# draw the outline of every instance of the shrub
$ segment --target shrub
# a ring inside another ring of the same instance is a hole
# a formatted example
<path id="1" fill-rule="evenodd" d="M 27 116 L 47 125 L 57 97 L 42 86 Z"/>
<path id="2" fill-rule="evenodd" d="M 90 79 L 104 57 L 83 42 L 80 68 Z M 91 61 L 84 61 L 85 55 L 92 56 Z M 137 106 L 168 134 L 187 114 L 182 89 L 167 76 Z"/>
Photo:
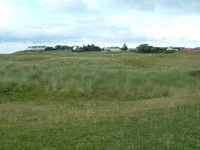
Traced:
<path id="1" fill-rule="evenodd" d="M 166 48 L 158 47 L 151 46 L 147 44 L 142 44 L 137 47 L 136 48 L 136 52 L 143 53 L 172 53 L 176 51 L 172 50 L 167 50 Z"/>

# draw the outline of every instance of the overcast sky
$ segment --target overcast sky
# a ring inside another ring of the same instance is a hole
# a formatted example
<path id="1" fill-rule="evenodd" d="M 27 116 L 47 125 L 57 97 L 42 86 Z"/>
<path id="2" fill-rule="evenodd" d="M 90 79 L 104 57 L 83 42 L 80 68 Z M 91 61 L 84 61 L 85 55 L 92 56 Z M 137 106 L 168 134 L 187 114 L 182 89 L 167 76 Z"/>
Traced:
<path id="1" fill-rule="evenodd" d="M 142 43 L 147 43 L 156 46 L 174 46 L 195 47 L 200 46 L 200 0 L 0 0 L 0 53 L 9 53 L 25 49 L 29 46 L 36 45 L 48 45 L 53 46 L 58 44 L 67 45 L 73 45 L 94 44 L 102 47 L 107 46 L 122 46 L 125 41 L 129 47 L 135 47 Z"/>

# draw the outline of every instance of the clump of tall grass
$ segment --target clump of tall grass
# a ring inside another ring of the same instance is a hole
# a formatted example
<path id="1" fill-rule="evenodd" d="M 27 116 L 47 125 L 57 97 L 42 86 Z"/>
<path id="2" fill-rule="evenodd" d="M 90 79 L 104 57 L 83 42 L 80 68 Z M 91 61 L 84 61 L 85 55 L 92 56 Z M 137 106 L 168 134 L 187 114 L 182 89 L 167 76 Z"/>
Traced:
<path id="1" fill-rule="evenodd" d="M 130 66 L 122 60 L 126 58 L 120 59 L 109 57 L 89 58 L 91 57 L 73 57 L 67 58 L 69 57 L 51 57 L 47 60 L 45 59 L 39 63 L 35 64 L 23 62 L 13 62 L 5 63 L 0 65 L 0 93 L 26 93 L 34 91 L 43 91 L 54 94 L 59 93 L 73 97 L 101 98 L 106 99 L 135 99 L 133 100 L 142 99 L 164 97 L 169 97 L 189 95 L 193 93 L 197 93 L 197 90 L 200 86 L 199 80 L 184 72 L 179 72 L 175 70 L 168 70 L 144 69 L 147 65 L 137 65 L 140 63 L 145 64 L 146 62 L 142 60 L 138 61 L 132 61 Z M 34 57 L 31 57 L 31 62 Z M 139 66 L 144 68 L 140 69 Z"/>
<path id="2" fill-rule="evenodd" d="M 184 93 L 182 94 L 188 94 L 193 90 L 200 86 L 195 81 L 195 79 L 192 80 L 190 77 L 182 73 L 168 72 L 142 72 L 111 70 L 103 69 L 99 70 L 95 69 L 71 68 L 58 68 L 60 67 L 49 70 L 42 70 L 38 69 L 30 71 L 23 71 L 11 70 L 5 73 L 1 81 L 0 80 L 1 88 L 1 92 L 22 92 L 41 89 L 47 92 L 62 93 L 68 95 L 88 97 L 112 98 L 127 99 L 141 99 L 174 96 L 177 91 L 184 89 Z M 189 89 L 186 92 L 185 89 L 185 88 Z"/>

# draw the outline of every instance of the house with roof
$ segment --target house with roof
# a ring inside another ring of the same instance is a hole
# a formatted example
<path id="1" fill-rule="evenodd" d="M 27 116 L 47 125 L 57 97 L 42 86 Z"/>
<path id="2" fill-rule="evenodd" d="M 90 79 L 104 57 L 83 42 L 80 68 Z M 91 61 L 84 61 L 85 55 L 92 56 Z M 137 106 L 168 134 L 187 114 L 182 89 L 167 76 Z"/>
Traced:
<path id="1" fill-rule="evenodd" d="M 47 47 L 48 46 L 29 46 L 27 50 L 45 50 Z"/>
<path id="2" fill-rule="evenodd" d="M 184 51 L 191 51 L 193 49 L 191 48 L 184 48 L 183 52 Z"/>
<path id="3" fill-rule="evenodd" d="M 121 51 L 121 48 L 119 47 L 104 47 L 104 49 L 103 47 L 104 51 Z"/>
<path id="4" fill-rule="evenodd" d="M 166 49 L 169 51 L 171 50 L 172 51 L 178 51 L 179 49 L 171 46 Z"/>
<path id="5" fill-rule="evenodd" d="M 166 49 L 169 50 L 181 51 L 185 50 L 185 47 L 173 47 L 171 46 Z"/>

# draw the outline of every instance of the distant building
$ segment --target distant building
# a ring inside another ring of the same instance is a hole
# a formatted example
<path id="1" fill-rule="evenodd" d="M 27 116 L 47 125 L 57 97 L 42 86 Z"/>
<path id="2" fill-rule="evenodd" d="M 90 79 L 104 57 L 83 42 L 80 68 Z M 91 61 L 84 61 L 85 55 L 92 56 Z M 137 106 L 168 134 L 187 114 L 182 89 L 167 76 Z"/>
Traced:
<path id="1" fill-rule="evenodd" d="M 173 47 L 175 48 L 179 50 L 180 51 L 182 51 L 186 48 L 184 47 Z"/>
<path id="2" fill-rule="evenodd" d="M 79 46 L 73 46 L 73 48 L 71 49 L 75 50 L 79 49 Z"/>
<path id="3" fill-rule="evenodd" d="M 197 48 L 184 48 L 184 51 L 194 51 L 192 50 L 196 51 L 200 51 L 200 47 L 195 47 Z"/>
<path id="4" fill-rule="evenodd" d="M 168 50 L 171 51 L 169 50 L 175 51 L 179 51 L 180 50 L 179 47 L 173 47 L 171 46 L 166 49 Z"/>
<path id="5" fill-rule="evenodd" d="M 45 50 L 47 47 L 48 46 L 29 46 L 27 50 Z"/>
<path id="6" fill-rule="evenodd" d="M 197 48 L 193 48 L 192 50 L 200 50 L 200 47 L 195 47 Z"/>
<path id="7" fill-rule="evenodd" d="M 75 52 L 81 52 L 81 48 L 78 46 L 73 46 L 72 51 Z"/>
<path id="8" fill-rule="evenodd" d="M 165 48 L 168 50 L 183 51 L 185 50 L 185 47 L 175 47 L 169 46 L 171 47 L 166 48 L 168 47 L 162 47 Z"/>
<path id="9" fill-rule="evenodd" d="M 105 46 L 104 51 L 121 51 L 121 48 L 119 47 L 106 47 Z"/>
<path id="10" fill-rule="evenodd" d="M 184 48 L 184 51 L 191 51 L 193 49 L 191 48 Z"/>

